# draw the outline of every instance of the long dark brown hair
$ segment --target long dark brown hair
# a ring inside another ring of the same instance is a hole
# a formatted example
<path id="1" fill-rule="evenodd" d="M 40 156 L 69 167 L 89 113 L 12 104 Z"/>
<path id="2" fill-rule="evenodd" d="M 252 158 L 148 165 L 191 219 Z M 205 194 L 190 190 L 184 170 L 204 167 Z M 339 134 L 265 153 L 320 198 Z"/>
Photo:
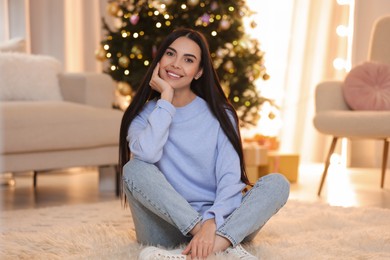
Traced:
<path id="1" fill-rule="evenodd" d="M 133 119 L 139 114 L 146 102 L 160 96 L 160 93 L 152 89 L 149 84 L 154 69 L 162 57 L 168 47 L 179 37 L 186 37 L 194 41 L 201 48 L 201 58 L 200 67 L 203 68 L 203 74 L 199 79 L 191 81 L 191 90 L 198 96 L 204 99 L 207 103 L 210 109 L 219 122 L 224 132 L 236 151 L 240 159 L 241 179 L 244 183 L 250 185 L 249 181 L 246 174 L 242 143 L 239 128 L 239 122 L 237 114 L 235 110 L 228 100 L 223 91 L 214 67 L 213 67 L 208 45 L 204 36 L 200 33 L 191 29 L 182 28 L 174 31 L 167 36 L 161 44 L 157 53 L 143 80 L 129 106 L 124 113 L 122 120 L 120 129 L 119 152 L 119 164 L 120 180 L 122 180 L 123 170 L 123 166 L 129 161 L 131 152 L 128 143 L 126 139 L 129 127 Z M 231 121 L 229 114 L 233 116 L 235 121 L 236 127 Z M 120 184 L 120 194 L 123 199 L 123 188 Z"/>

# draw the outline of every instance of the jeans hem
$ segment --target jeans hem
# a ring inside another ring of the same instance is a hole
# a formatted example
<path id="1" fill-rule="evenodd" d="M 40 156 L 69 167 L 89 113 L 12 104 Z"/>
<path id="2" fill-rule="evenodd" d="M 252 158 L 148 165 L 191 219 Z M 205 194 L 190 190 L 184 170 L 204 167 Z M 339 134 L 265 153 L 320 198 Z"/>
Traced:
<path id="1" fill-rule="evenodd" d="M 201 216 L 197 216 L 186 229 L 182 230 L 181 231 L 184 236 L 188 236 L 189 237 L 188 233 L 193 229 L 196 225 L 197 224 L 202 220 L 202 217 Z"/>
<path id="2" fill-rule="evenodd" d="M 232 245 L 232 247 L 234 247 L 238 245 L 237 241 L 232 237 L 227 234 L 222 232 L 222 231 L 217 230 L 216 233 L 218 235 L 225 238 L 230 241 L 230 242 Z"/>

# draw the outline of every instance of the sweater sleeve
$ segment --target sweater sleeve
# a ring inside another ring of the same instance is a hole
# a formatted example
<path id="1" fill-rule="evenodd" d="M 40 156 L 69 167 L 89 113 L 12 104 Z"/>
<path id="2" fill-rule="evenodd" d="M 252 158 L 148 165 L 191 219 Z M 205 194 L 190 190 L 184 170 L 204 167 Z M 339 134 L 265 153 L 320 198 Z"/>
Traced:
<path id="1" fill-rule="evenodd" d="M 203 215 L 203 221 L 214 218 L 216 223 L 217 229 L 223 224 L 225 220 L 234 210 L 240 206 L 242 199 L 242 191 L 245 185 L 241 180 L 240 158 L 221 128 L 218 138 L 218 153 L 216 161 L 216 178 L 217 184 L 216 197 L 213 206 L 208 209 Z"/>
<path id="2" fill-rule="evenodd" d="M 170 126 L 176 110 L 174 106 L 167 101 L 160 99 L 155 103 L 155 107 L 147 108 L 152 104 L 147 104 L 144 110 L 134 118 L 129 128 L 127 139 L 129 143 L 130 150 L 134 157 L 145 162 L 154 163 L 160 160 L 163 150 L 163 148 L 168 138 Z"/>

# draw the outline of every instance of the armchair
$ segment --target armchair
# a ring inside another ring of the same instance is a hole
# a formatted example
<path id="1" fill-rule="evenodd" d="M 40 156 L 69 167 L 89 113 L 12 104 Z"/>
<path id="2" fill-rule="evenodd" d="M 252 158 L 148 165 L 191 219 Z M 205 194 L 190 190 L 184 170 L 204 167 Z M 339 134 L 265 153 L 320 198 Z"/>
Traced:
<path id="1" fill-rule="evenodd" d="M 383 189 L 387 163 L 389 146 L 390 130 L 390 109 L 382 110 L 359 110 L 353 109 L 347 101 L 343 89 L 345 82 L 337 81 L 320 82 L 316 88 L 315 96 L 316 108 L 316 113 L 313 120 L 314 125 L 317 130 L 322 133 L 333 137 L 326 159 L 324 169 L 318 191 L 318 196 L 320 196 L 330 163 L 330 158 L 334 151 L 339 138 L 360 139 L 371 139 L 384 140 L 381 174 L 381 181 L 380 185 Z M 372 33 L 368 58 L 369 62 L 378 62 L 390 66 L 390 32 L 390 15 L 377 20 L 373 28 Z M 381 98 L 389 100 L 382 96 Z M 385 86 L 390 88 L 390 85 Z"/>

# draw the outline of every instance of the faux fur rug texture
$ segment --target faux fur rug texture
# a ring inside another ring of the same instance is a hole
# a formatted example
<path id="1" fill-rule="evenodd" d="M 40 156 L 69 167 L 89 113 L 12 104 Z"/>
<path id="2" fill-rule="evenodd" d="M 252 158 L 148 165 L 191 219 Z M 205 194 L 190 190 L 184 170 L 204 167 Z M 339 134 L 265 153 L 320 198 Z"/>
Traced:
<path id="1" fill-rule="evenodd" d="M 0 259 L 136 259 L 142 247 L 135 242 L 135 233 L 129 208 L 123 209 L 119 200 L 113 201 L 82 205 L 73 205 L 58 207 L 53 207 L 31 210 L 21 210 L 1 212 L 0 223 L 1 234 L 0 239 Z M 262 259 L 390 259 L 390 210 L 378 208 L 352 208 L 332 207 L 325 204 L 311 203 L 289 200 L 287 204 L 268 222 L 250 245 L 246 245 L 247 250 Z M 209 259 L 227 259 L 222 256 L 214 256 Z"/>

